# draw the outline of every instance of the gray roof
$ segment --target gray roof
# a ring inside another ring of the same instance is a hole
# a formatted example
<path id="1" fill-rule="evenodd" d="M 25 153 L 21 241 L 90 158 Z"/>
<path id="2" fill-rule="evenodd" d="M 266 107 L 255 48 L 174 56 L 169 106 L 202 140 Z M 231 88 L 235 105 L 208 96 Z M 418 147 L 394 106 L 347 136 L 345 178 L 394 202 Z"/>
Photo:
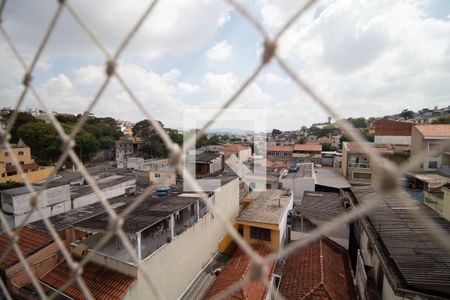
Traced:
<path id="1" fill-rule="evenodd" d="M 184 194 L 180 192 L 173 192 L 166 197 L 151 196 L 147 197 L 141 204 L 125 217 L 123 225 L 123 230 L 128 233 L 134 233 L 139 232 L 167 218 L 172 214 L 196 202 L 199 198 L 194 194 Z M 95 232 L 108 231 L 110 218 L 107 213 L 103 213 L 77 223 L 73 226 L 86 230 Z M 119 215 L 128 205 L 117 207 L 116 211 Z"/>
<path id="2" fill-rule="evenodd" d="M 265 223 L 272 224 L 279 224 L 284 212 L 285 212 L 291 196 L 284 196 L 283 191 L 279 190 L 268 190 L 264 191 L 258 192 L 255 191 L 249 194 L 248 197 L 253 200 L 248 206 L 241 211 L 236 221 L 245 221 Z"/>
<path id="3" fill-rule="evenodd" d="M 25 186 L 21 186 L 23 187 L 18 187 L 4 190 L 0 191 L 0 193 L 11 196 L 15 196 L 24 194 L 28 194 L 29 192 L 28 188 Z M 39 187 L 35 185 L 33 185 L 33 187 L 35 191 L 39 190 Z"/>
<path id="4" fill-rule="evenodd" d="M 212 152 L 202 152 L 204 153 L 197 154 L 195 157 L 196 163 L 208 163 L 215 159 L 216 158 L 220 156 L 221 156 L 221 154 Z M 191 159 L 193 159 L 192 157 Z"/>
<path id="5" fill-rule="evenodd" d="M 124 182 L 135 179 L 134 174 L 133 175 L 129 175 L 125 176 L 121 175 L 113 175 L 109 177 L 111 178 L 104 178 L 102 182 L 97 182 L 97 184 L 100 190 L 117 185 Z M 87 184 L 88 185 L 76 186 L 71 187 L 71 199 L 75 199 L 91 193 L 93 193 L 92 187 L 91 186 Z"/>
<path id="6" fill-rule="evenodd" d="M 100 214 L 105 212 L 103 205 L 99 201 L 97 203 L 85 206 L 60 214 L 53 216 L 48 218 L 50 222 L 57 231 L 59 231 L 67 228 L 78 222 Z M 136 197 L 131 196 L 124 196 L 107 200 L 114 209 L 123 205 L 131 203 Z M 47 227 L 46 227 L 44 222 L 41 220 L 28 224 L 28 226 L 44 231 L 48 231 Z"/>
<path id="7" fill-rule="evenodd" d="M 386 194 L 379 193 L 371 187 L 354 187 L 353 190 L 358 202 L 372 201 L 377 197 L 382 203 L 368 214 L 368 232 L 382 249 L 383 257 L 388 263 L 391 275 L 397 278 L 397 283 L 401 288 L 431 293 L 436 295 L 443 294 L 450 297 L 450 252 L 431 234 L 431 230 L 427 227 L 422 225 L 413 215 L 412 209 L 405 207 L 402 200 L 409 195 L 404 191 Z M 413 200 L 416 204 L 414 209 L 443 229 L 448 234 L 446 238 L 450 238 L 450 223 L 425 206 Z"/>
<path id="8" fill-rule="evenodd" d="M 320 167 L 322 168 L 316 168 L 316 185 L 319 185 L 333 188 L 340 189 L 351 188 L 351 186 L 348 182 L 344 177 L 340 171 L 340 169 L 330 168 Z"/>
<path id="9" fill-rule="evenodd" d="M 298 165 L 297 163 L 298 169 L 298 171 L 294 173 L 288 173 L 285 178 L 313 178 L 313 174 L 314 170 L 313 163 L 299 163 Z"/>
<path id="10" fill-rule="evenodd" d="M 301 205 L 295 207 L 295 216 L 304 217 L 310 219 L 317 219 L 325 221 L 331 220 L 346 211 L 341 200 L 339 194 L 330 192 L 304 192 L 302 200 Z"/>

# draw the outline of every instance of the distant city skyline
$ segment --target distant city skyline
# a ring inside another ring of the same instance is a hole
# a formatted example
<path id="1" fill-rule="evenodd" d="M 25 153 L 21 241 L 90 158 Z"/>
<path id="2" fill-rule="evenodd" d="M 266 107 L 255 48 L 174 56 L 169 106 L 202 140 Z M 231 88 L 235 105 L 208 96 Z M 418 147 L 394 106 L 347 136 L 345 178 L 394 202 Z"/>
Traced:
<path id="1" fill-rule="evenodd" d="M 380 117 L 397 113 L 406 108 L 416 111 L 425 107 L 447 106 L 450 102 L 450 2 L 445 0 L 397 1 L 361 3 L 355 0 L 320 1 L 298 20 L 280 41 L 278 52 L 342 117 Z M 162 121 L 167 128 L 182 128 L 182 111 L 193 108 L 219 108 L 240 85 L 261 60 L 262 38 L 240 14 L 223 1 L 160 1 L 125 51 L 119 62 L 119 72 L 154 118 Z M 64 12 L 39 61 L 33 75 L 33 82 L 49 109 L 66 113 L 79 113 L 85 110 L 104 78 L 105 59 L 68 13 Z M 326 121 L 329 115 L 297 88 L 275 63 L 270 63 L 258 78 L 231 107 L 240 109 L 266 109 L 268 113 L 268 128 L 291 130 Z M 109 51 L 113 52 L 147 5 L 147 1 L 138 1 L 125 4 L 120 1 L 78 1 L 70 3 Z M 26 62 L 30 61 L 57 5 L 55 1 L 27 2 L 29 1 L 7 1 L 3 14 L 3 25 Z M 145 119 L 144 115 L 131 101 L 113 79 L 93 111 L 96 116 L 108 116 L 134 122 Z M 0 100 L 3 106 L 14 107 L 21 90 L 23 71 L 4 41 L 0 45 Z M 256 1 L 241 1 L 272 34 L 276 33 L 288 18 L 303 2 L 277 0 Z M 39 107 L 30 92 L 21 107 Z"/>

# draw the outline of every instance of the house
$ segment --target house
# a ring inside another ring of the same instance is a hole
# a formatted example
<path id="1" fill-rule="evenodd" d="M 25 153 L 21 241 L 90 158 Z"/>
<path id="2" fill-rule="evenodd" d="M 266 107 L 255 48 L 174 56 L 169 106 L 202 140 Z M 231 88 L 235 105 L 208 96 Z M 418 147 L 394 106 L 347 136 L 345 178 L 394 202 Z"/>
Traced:
<path id="1" fill-rule="evenodd" d="M 386 119 L 380 119 L 375 122 L 375 133 L 374 142 L 377 144 L 384 144 L 407 145 L 411 145 L 411 139 L 413 123 L 409 122 L 405 122 Z"/>
<path id="2" fill-rule="evenodd" d="M 225 157 L 226 158 L 233 154 L 235 154 L 237 158 L 243 162 L 248 160 L 251 155 L 252 155 L 250 147 L 241 145 L 242 144 L 229 144 L 220 149 L 220 151 L 224 153 Z"/>
<path id="3" fill-rule="evenodd" d="M 194 172 L 195 176 L 203 176 L 215 173 L 220 171 L 224 169 L 224 157 L 222 154 L 211 152 L 205 152 L 195 155 L 189 156 L 187 160 L 188 164 L 188 169 Z"/>
<path id="4" fill-rule="evenodd" d="M 293 196 L 280 190 L 268 190 L 260 192 L 251 192 L 244 201 L 248 203 L 246 207 L 240 212 L 236 220 L 236 225 L 243 238 L 250 243 L 262 243 L 274 251 L 276 251 L 282 247 L 287 240 L 287 219 L 288 211 L 292 209 L 293 205 Z"/>
<path id="5" fill-rule="evenodd" d="M 345 300 L 357 300 L 350 263 L 347 251 L 342 247 L 327 238 L 323 238 L 297 250 L 288 256 L 282 266 L 281 272 L 277 281 L 279 282 L 277 293 L 281 295 L 286 299 L 294 299 L 314 300 L 318 299 Z"/>
<path id="6" fill-rule="evenodd" d="M 116 140 L 115 145 L 115 159 L 117 164 L 117 168 L 124 168 L 126 165 L 127 157 L 131 156 L 134 152 L 134 146 L 132 138 L 131 138 L 127 136 L 123 136 L 118 140 Z"/>
<path id="7" fill-rule="evenodd" d="M 314 191 L 316 179 L 315 168 L 313 163 L 302 163 L 288 169 L 284 170 L 279 180 L 281 184 L 283 189 L 289 189 L 293 196 L 296 201 L 301 200 L 305 191 Z"/>
<path id="8" fill-rule="evenodd" d="M 26 226 L 14 231 L 18 239 L 17 243 L 23 255 L 31 270 L 38 278 L 42 276 L 57 264 L 61 259 L 58 253 L 59 249 L 51 236 L 44 232 Z M 17 255 L 15 249 L 9 249 L 10 239 L 5 232 L 0 235 L 0 257 L 2 257 L 0 264 L 0 272 L 1 278 L 11 292 L 15 295 L 23 291 L 22 287 L 31 282 L 29 277 Z"/>
<path id="9" fill-rule="evenodd" d="M 321 163 L 322 155 L 322 145 L 306 144 L 295 144 L 293 150 L 293 162 L 296 163 L 302 163 L 311 162 L 315 164 L 319 164 Z"/>
<path id="10" fill-rule="evenodd" d="M 24 222 L 29 223 L 42 219 L 41 213 L 31 207 L 31 195 L 27 187 L 19 187 L 1 191 L 1 208 L 10 228 L 16 228 Z M 33 187 L 35 191 L 40 191 L 37 201 L 40 205 L 44 216 L 49 217 L 68 211 L 72 208 L 70 194 L 70 185 L 68 184 L 54 186 L 50 185 L 46 188 L 35 185 Z"/>
<path id="11" fill-rule="evenodd" d="M 348 190 L 352 187 L 346 179 L 338 169 L 334 168 L 321 167 L 315 170 L 315 191 L 332 192 L 338 193 L 343 190 Z"/>
<path id="12" fill-rule="evenodd" d="M 411 141 L 411 154 L 413 157 L 417 155 L 423 156 L 423 161 L 420 166 L 420 170 L 427 171 L 441 170 L 446 173 L 450 173 L 450 147 L 448 143 L 450 142 L 450 125 L 446 124 L 432 125 L 427 125 L 417 125 L 413 127 Z"/>
<path id="13" fill-rule="evenodd" d="M 395 192 L 381 193 L 372 187 L 361 187 L 353 187 L 354 198 L 351 200 L 354 205 L 363 204 L 377 199 L 380 203 L 364 217 L 353 224 L 351 243 L 357 244 L 360 250 L 352 249 L 350 254 L 356 265 L 356 281 L 360 297 L 371 299 L 448 299 L 450 295 L 450 273 L 448 267 L 450 263 L 450 253 L 440 240 L 450 238 L 450 224 L 429 208 L 413 200 L 412 207 L 405 206 L 404 201 L 410 197 L 405 191 L 400 190 Z M 431 233 L 432 228 L 427 228 L 415 217 L 415 213 L 419 213 L 444 231 L 446 236 L 437 237 Z"/>
<path id="14" fill-rule="evenodd" d="M 109 216 L 105 213 L 89 218 L 74 224 L 75 229 L 90 233 L 89 236 L 77 242 L 77 245 L 87 245 L 87 253 L 92 253 L 91 261 L 103 266 L 113 269 L 136 279 L 135 283 L 129 287 L 122 299 L 148 299 L 154 297 L 151 290 L 138 268 L 143 268 L 152 274 L 152 278 L 160 293 L 164 299 L 177 299 L 187 290 L 195 277 L 201 272 L 203 268 L 215 255 L 219 250 L 218 242 L 224 238 L 227 232 L 219 218 L 215 217 L 213 212 L 208 209 L 196 194 L 173 190 L 165 196 L 160 197 L 156 195 L 149 196 L 125 217 L 122 228 L 133 246 L 140 261 L 139 266 L 133 262 L 119 239 L 115 236 L 101 248 L 94 250 L 98 242 L 109 230 Z M 239 181 L 237 177 L 221 177 L 221 187 L 207 195 L 226 219 L 233 223 L 239 212 Z M 115 209 L 118 214 L 122 213 L 128 206 L 120 206 Z"/>
<path id="15" fill-rule="evenodd" d="M 440 216 L 450 222 L 450 190 L 447 186 L 443 186 L 436 192 L 431 191 L 427 190 L 424 190 L 424 205 L 426 205 L 440 215 Z M 450 184 L 450 180 L 447 180 L 447 184 Z"/>
<path id="16" fill-rule="evenodd" d="M 93 262 L 88 262 L 83 268 L 81 276 L 87 288 L 94 299 L 103 300 L 119 300 L 127 297 L 127 294 L 137 279 L 127 275 Z M 64 259 L 59 263 L 40 279 L 40 283 L 54 291 L 64 299 L 84 299 L 85 296 L 80 287 L 76 281 L 72 284 L 61 291 L 65 283 L 71 279 L 72 271 Z"/>
<path id="17" fill-rule="evenodd" d="M 282 163 L 292 163 L 293 151 L 293 146 L 268 146 L 266 150 L 267 152 L 267 159 L 273 162 Z"/>
<path id="18" fill-rule="evenodd" d="M 375 166 L 371 164 L 369 156 L 365 153 L 361 144 L 357 142 L 344 142 L 342 149 L 342 173 L 349 183 L 359 185 L 370 185 L 377 175 Z M 407 161 L 410 155 L 410 147 L 401 145 L 379 145 L 372 143 L 366 143 L 366 145 L 379 155 L 395 164 L 399 165 Z"/>
<path id="19" fill-rule="evenodd" d="M 12 150 L 19 161 L 25 176 L 30 183 L 34 183 L 46 180 L 52 173 L 55 167 L 42 167 L 35 163 L 35 162 L 31 157 L 31 151 L 29 147 L 20 139 L 17 144 L 12 144 L 11 146 Z M 5 183 L 9 181 L 19 182 L 23 181 L 16 167 L 13 162 L 11 155 L 5 147 L 1 145 L 0 150 L 0 183 Z"/>
<path id="20" fill-rule="evenodd" d="M 202 299 L 213 299 L 217 297 L 229 287 L 244 279 L 245 276 L 249 273 L 251 265 L 251 261 L 244 251 L 238 248 L 228 262 L 222 269 L 216 280 L 208 290 Z M 223 298 L 227 300 L 266 300 L 269 295 L 269 291 L 261 281 L 252 282 L 242 287 L 237 289 L 227 297 Z M 264 244 L 259 243 L 255 244 L 251 244 L 252 248 L 257 255 L 264 257 L 270 254 L 272 250 Z M 269 281 L 271 281 L 274 267 L 275 264 L 272 264 L 265 275 Z"/>
<path id="21" fill-rule="evenodd" d="M 295 206 L 291 223 L 292 223 L 291 240 L 298 240 L 303 238 L 308 235 L 308 232 L 332 220 L 342 214 L 346 211 L 346 203 L 341 194 L 330 192 L 305 192 L 300 205 Z M 349 236 L 350 229 L 348 224 L 342 224 L 337 226 L 325 235 L 343 248 L 348 249 L 349 245 Z M 349 206 L 348 201 L 347 206 Z"/>

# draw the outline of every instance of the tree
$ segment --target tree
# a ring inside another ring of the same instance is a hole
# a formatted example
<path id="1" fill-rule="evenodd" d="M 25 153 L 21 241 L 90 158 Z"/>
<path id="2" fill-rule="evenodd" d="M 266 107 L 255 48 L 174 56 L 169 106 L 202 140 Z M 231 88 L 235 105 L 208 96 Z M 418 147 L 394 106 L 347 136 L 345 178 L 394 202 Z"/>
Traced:
<path id="1" fill-rule="evenodd" d="M 306 142 L 306 141 L 305 137 L 301 137 L 297 139 L 296 144 L 305 144 Z"/>
<path id="2" fill-rule="evenodd" d="M 62 123 L 74 124 L 78 121 L 79 117 L 79 115 L 67 114 L 58 114 L 55 116 L 58 121 Z"/>
<path id="3" fill-rule="evenodd" d="M 52 124 L 41 122 L 32 122 L 34 123 L 29 123 L 22 126 L 18 129 L 17 133 L 23 140 L 31 149 L 32 155 L 37 158 L 38 163 L 48 164 L 56 161 L 59 156 L 61 152 L 60 147 L 61 149 L 62 142 Z"/>
<path id="4" fill-rule="evenodd" d="M 17 115 L 16 119 L 12 127 L 10 132 L 11 136 L 11 142 L 16 143 L 19 139 L 20 137 L 17 132 L 20 127 L 27 124 L 37 122 L 44 122 L 39 120 L 38 120 L 33 116 L 29 113 L 23 112 L 18 112 Z M 11 111 L 5 118 L 8 122 L 14 111 Z"/>
<path id="5" fill-rule="evenodd" d="M 352 118 L 346 119 L 356 128 L 367 128 L 368 126 L 367 120 L 363 117 L 360 117 L 356 118 Z"/>
<path id="6" fill-rule="evenodd" d="M 410 110 L 406 109 L 404 109 L 400 114 L 400 116 L 407 120 L 410 119 L 412 119 L 414 116 L 414 112 Z"/>
<path id="7" fill-rule="evenodd" d="M 321 144 L 322 146 L 322 150 L 325 151 L 336 151 L 338 150 L 336 146 L 330 143 L 326 143 L 326 142 Z"/>
<path id="8" fill-rule="evenodd" d="M 163 157 L 167 156 L 167 150 L 162 140 L 156 130 L 152 125 L 149 120 L 143 120 L 135 124 L 133 128 L 133 135 L 140 138 L 142 141 L 140 146 L 140 150 L 145 158 L 156 158 Z M 162 128 L 163 124 L 159 121 L 158 121 Z"/>
<path id="9" fill-rule="evenodd" d="M 450 124 L 450 116 L 444 116 L 446 117 L 441 117 L 432 121 L 432 124 Z"/>
<path id="10" fill-rule="evenodd" d="M 166 131 L 169 135 L 172 141 L 176 143 L 181 146 L 183 143 L 184 138 L 182 132 L 181 134 L 178 130 L 174 129 L 167 128 Z"/>
<path id="11" fill-rule="evenodd" d="M 272 134 L 270 135 L 274 136 L 278 135 L 282 133 L 282 131 L 278 129 L 273 129 L 272 132 Z"/>

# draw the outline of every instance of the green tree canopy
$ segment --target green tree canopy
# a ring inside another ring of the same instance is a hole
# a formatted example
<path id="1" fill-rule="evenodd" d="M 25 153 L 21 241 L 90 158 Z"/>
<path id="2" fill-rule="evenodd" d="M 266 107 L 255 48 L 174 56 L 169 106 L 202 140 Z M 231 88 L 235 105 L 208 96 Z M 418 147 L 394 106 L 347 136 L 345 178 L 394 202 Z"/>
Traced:
<path id="1" fill-rule="evenodd" d="M 444 116 L 446 117 L 441 117 L 432 121 L 432 124 L 450 124 L 450 116 Z"/>

